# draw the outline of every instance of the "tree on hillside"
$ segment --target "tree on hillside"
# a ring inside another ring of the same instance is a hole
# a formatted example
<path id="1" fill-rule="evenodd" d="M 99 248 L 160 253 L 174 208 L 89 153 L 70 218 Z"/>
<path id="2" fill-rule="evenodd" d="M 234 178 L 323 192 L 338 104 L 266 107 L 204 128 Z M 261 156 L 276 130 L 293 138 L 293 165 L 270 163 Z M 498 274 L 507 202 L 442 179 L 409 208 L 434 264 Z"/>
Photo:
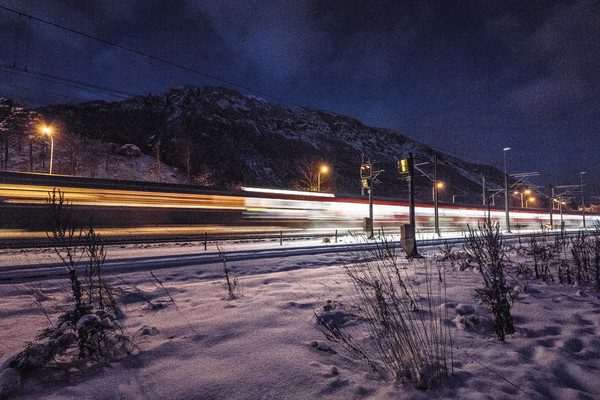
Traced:
<path id="1" fill-rule="evenodd" d="M 185 171 L 185 176 L 188 183 L 192 183 L 192 174 L 194 158 L 195 149 L 194 142 L 190 136 L 184 136 L 183 138 L 176 141 L 175 146 L 175 154 L 177 155 L 175 160 L 175 164 L 181 171 Z"/>
<path id="2" fill-rule="evenodd" d="M 325 165 L 324 163 L 316 160 L 311 160 L 303 159 L 298 161 L 296 165 L 297 177 L 294 184 L 294 188 L 298 190 L 309 191 L 319 191 L 319 179 L 320 181 L 320 191 L 325 192 L 331 191 L 333 187 L 331 177 L 331 170 L 324 171 L 323 168 Z"/>
<path id="3" fill-rule="evenodd" d="M 4 169 L 8 168 L 10 154 L 9 149 L 10 144 L 14 137 L 18 138 L 19 151 L 21 149 L 22 139 L 37 117 L 35 112 L 26 111 L 24 108 L 17 105 L 10 99 L 0 99 L 0 144 L 3 150 L 0 154 L 1 160 L 1 164 Z"/>

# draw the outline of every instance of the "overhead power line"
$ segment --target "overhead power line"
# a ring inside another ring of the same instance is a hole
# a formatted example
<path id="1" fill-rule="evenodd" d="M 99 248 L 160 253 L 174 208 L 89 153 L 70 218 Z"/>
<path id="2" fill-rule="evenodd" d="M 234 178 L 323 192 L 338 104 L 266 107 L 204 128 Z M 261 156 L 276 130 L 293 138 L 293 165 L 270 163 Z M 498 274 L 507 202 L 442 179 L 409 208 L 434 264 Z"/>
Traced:
<path id="1" fill-rule="evenodd" d="M 135 94 L 114 90 L 114 89 L 102 86 L 57 76 L 41 72 L 21 69 L 13 67 L 9 65 L 0 63 L 0 69 L 6 73 L 23 76 L 29 78 L 58 85 L 81 89 L 103 95 L 125 99 L 136 96 Z M 74 97 L 61 94 L 55 94 L 56 96 L 63 97 Z M 80 98 L 80 100 L 84 100 L 84 98 Z"/>
<path id="2" fill-rule="evenodd" d="M 14 13 L 20 16 L 24 16 L 47 25 L 94 40 L 107 45 L 168 65 L 189 72 L 194 73 L 217 82 L 262 96 L 270 98 L 280 102 L 296 106 L 302 107 L 302 105 L 296 103 L 240 84 L 206 73 L 194 68 L 190 67 L 162 58 L 153 55 L 139 50 L 124 46 L 114 42 L 83 32 L 28 14 L 0 5 L 0 9 Z"/>

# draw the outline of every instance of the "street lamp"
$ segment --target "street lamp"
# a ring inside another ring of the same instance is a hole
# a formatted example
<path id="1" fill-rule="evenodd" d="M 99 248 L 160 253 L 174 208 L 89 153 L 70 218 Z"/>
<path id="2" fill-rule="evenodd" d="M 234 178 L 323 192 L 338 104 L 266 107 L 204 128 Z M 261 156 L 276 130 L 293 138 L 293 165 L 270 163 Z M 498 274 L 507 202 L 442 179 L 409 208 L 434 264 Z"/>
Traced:
<path id="1" fill-rule="evenodd" d="M 439 189 L 443 188 L 444 184 L 441 182 L 437 181 L 437 175 L 436 173 L 436 178 L 432 190 L 432 194 L 434 205 L 434 218 L 435 232 L 440 238 L 439 217 L 439 209 L 438 211 L 439 203 Z"/>
<path id="2" fill-rule="evenodd" d="M 328 171 L 328 167 L 324 165 L 324 166 L 321 167 L 318 174 L 318 192 L 322 191 L 321 190 L 320 188 L 321 186 L 321 173 L 327 173 Z"/>
<path id="3" fill-rule="evenodd" d="M 516 191 L 513 193 L 516 195 L 520 195 L 521 197 L 521 208 L 525 207 L 524 206 L 524 194 L 528 195 L 532 193 L 531 192 L 530 190 L 526 190 L 522 192 Z"/>
<path id="4" fill-rule="evenodd" d="M 52 174 L 53 158 L 53 153 L 54 143 L 52 133 L 52 128 L 49 126 L 45 125 L 41 128 L 41 132 L 49 136 L 51 141 L 51 152 L 50 163 L 49 174 Z"/>
<path id="5" fill-rule="evenodd" d="M 506 151 L 510 150 L 511 148 L 506 146 L 503 150 L 504 159 L 504 163 L 505 197 L 505 202 L 506 224 L 506 229 L 508 233 L 511 233 L 510 226 L 509 210 L 508 193 L 508 186 L 506 156 Z"/>
<path id="6" fill-rule="evenodd" d="M 437 182 L 432 188 L 432 199 L 435 203 L 437 195 L 436 197 L 436 195 L 439 189 L 442 189 L 444 186 L 445 185 L 441 182 Z"/>
<path id="7" fill-rule="evenodd" d="M 580 172 L 581 186 L 580 185 L 581 191 L 581 203 L 582 209 L 583 225 L 583 229 L 586 229 L 585 212 L 584 194 L 583 187 L 583 175 L 586 173 L 584 172 Z"/>
<path id="8" fill-rule="evenodd" d="M 528 208 L 528 203 L 531 202 L 535 202 L 535 198 L 533 197 L 529 197 L 525 202 L 525 208 Z"/>

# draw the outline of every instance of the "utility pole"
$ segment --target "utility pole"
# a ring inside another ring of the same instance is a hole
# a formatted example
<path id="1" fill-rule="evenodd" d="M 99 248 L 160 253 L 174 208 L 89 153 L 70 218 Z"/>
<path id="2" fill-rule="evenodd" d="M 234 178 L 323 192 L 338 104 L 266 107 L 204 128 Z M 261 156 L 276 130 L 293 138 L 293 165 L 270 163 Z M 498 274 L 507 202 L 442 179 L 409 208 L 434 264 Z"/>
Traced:
<path id="1" fill-rule="evenodd" d="M 369 203 L 369 217 L 364 219 L 364 227 L 365 233 L 368 239 L 373 238 L 373 187 L 376 177 L 380 173 L 384 170 L 374 171 L 370 159 L 368 159 L 365 163 L 364 154 L 362 154 L 362 162 L 361 166 L 360 171 L 362 186 L 362 194 L 364 194 L 364 189 L 368 189 Z"/>
<path id="2" fill-rule="evenodd" d="M 415 215 L 414 192 L 414 161 L 412 153 L 409 153 L 408 164 L 408 168 L 409 168 L 408 172 L 409 174 L 408 178 L 409 196 L 409 223 L 414 229 L 416 225 L 415 222 Z"/>
<path id="3" fill-rule="evenodd" d="M 482 177 L 482 203 L 484 207 L 486 204 L 486 181 L 485 177 Z"/>
<path id="4" fill-rule="evenodd" d="M 505 191 L 505 203 L 506 225 L 506 229 L 508 233 L 511 233 L 510 225 L 509 208 L 508 184 L 507 166 L 506 161 L 506 151 L 510 150 L 512 148 L 508 147 L 503 148 L 504 162 L 504 169 Z"/>
<path id="5" fill-rule="evenodd" d="M 434 155 L 434 222 L 435 232 L 439 238 L 440 237 L 441 237 L 440 233 L 439 222 L 439 211 L 438 207 L 439 205 L 438 196 L 438 192 L 437 169 L 437 155 Z"/>
<path id="6" fill-rule="evenodd" d="M 585 172 L 580 172 L 581 186 L 581 201 L 582 211 L 583 223 L 583 227 L 584 231 L 586 229 L 585 210 L 584 194 L 583 185 L 583 174 L 585 174 Z"/>
<path id="7" fill-rule="evenodd" d="M 559 207 L 561 222 L 561 231 L 564 230 L 563 210 L 562 208 L 563 198 L 561 195 L 559 198 Z"/>
<path id="8" fill-rule="evenodd" d="M 550 215 L 550 229 L 553 230 L 553 213 L 554 193 L 554 188 L 552 184 L 549 184 L 549 191 L 550 203 L 549 207 Z"/>

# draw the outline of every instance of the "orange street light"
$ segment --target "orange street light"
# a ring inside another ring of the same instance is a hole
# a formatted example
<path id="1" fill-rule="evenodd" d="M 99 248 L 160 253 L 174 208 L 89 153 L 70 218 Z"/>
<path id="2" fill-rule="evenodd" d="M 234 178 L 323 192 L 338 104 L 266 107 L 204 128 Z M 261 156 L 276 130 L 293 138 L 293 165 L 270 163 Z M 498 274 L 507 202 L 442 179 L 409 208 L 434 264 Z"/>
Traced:
<path id="1" fill-rule="evenodd" d="M 531 202 L 533 203 L 536 200 L 535 197 L 530 197 L 526 200 L 525 204 L 525 208 L 528 208 L 528 203 Z"/>
<path id="2" fill-rule="evenodd" d="M 51 152 L 50 163 L 49 174 L 52 174 L 53 158 L 53 152 L 54 144 L 52 132 L 53 133 L 51 126 L 45 125 L 44 126 L 40 128 L 41 132 L 49 136 L 51 141 Z"/>
<path id="3" fill-rule="evenodd" d="M 513 193 L 516 195 L 520 195 L 521 197 L 521 208 L 525 207 L 524 206 L 524 195 L 528 195 L 531 194 L 531 190 L 528 189 L 522 192 L 516 191 Z"/>
<path id="4" fill-rule="evenodd" d="M 320 188 L 321 186 L 321 174 L 323 173 L 327 173 L 328 171 L 328 166 L 324 165 L 320 168 L 318 175 L 318 192 L 322 191 L 321 190 Z"/>
<path id="5" fill-rule="evenodd" d="M 444 183 L 442 182 L 438 182 L 433 186 L 432 191 L 432 201 L 436 202 L 435 201 L 435 193 L 436 187 L 439 190 L 444 188 Z"/>

